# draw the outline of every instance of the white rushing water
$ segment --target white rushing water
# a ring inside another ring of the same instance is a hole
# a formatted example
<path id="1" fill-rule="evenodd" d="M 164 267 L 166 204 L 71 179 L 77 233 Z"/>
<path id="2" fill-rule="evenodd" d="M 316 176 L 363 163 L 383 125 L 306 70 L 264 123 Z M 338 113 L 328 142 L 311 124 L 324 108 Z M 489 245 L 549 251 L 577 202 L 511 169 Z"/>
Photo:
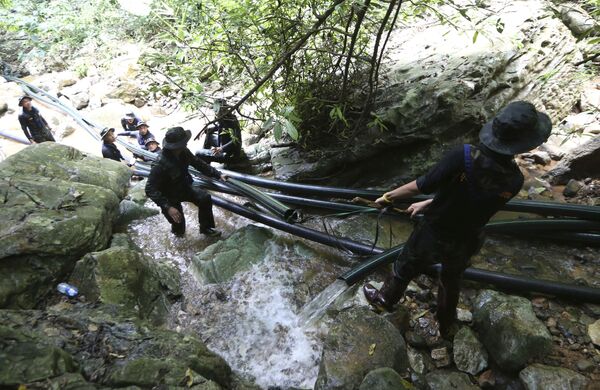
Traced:
<path id="1" fill-rule="evenodd" d="M 308 262 L 319 263 L 328 261 L 323 258 L 307 259 L 293 249 L 293 241 L 286 239 L 276 239 L 271 242 L 264 260 L 247 271 L 238 273 L 233 281 L 226 283 L 205 285 L 192 275 L 191 257 L 208 244 L 196 233 L 195 210 L 186 206 L 185 211 L 189 223 L 188 232 L 184 238 L 176 238 L 170 235 L 169 226 L 161 215 L 133 224 L 130 231 L 136 243 L 147 254 L 160 261 L 167 259 L 182 271 L 184 303 L 173 324 L 183 332 L 196 334 L 214 351 L 221 355 L 236 372 L 251 378 L 261 387 L 286 387 L 312 388 L 316 380 L 321 352 L 321 343 L 314 328 L 298 314 L 307 299 L 303 276 Z M 218 225 L 227 235 L 244 225 L 246 221 L 215 210 Z"/>
<path id="2" fill-rule="evenodd" d="M 271 386 L 313 388 L 318 372 L 318 364 L 321 352 L 320 342 L 311 328 L 301 326 L 294 299 L 295 289 L 301 269 L 289 264 L 294 261 L 294 254 L 287 251 L 280 245 L 273 243 L 270 252 L 263 263 L 256 265 L 249 271 L 237 275 L 236 279 L 227 286 L 222 286 L 227 299 L 212 305 L 205 301 L 193 302 L 200 314 L 190 323 L 192 327 L 206 337 L 209 348 L 218 353 L 237 371 L 253 377 L 257 384 L 265 388 Z"/>

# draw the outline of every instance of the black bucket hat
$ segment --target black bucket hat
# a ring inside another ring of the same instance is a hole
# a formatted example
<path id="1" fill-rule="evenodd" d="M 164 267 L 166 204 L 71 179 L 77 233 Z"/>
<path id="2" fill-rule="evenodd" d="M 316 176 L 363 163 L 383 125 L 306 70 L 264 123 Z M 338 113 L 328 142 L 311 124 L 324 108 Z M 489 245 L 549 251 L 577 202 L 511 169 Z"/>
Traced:
<path id="1" fill-rule="evenodd" d="M 487 147 L 495 152 L 506 155 L 512 155 L 526 152 L 538 146 L 546 141 L 550 135 L 552 127 L 551 120 L 548 115 L 537 111 L 534 105 L 528 102 L 522 101 L 518 101 L 509 104 L 496 116 L 490 121 L 484 125 L 479 134 L 480 141 Z"/>
<path id="2" fill-rule="evenodd" d="M 18 101 L 18 106 L 20 107 L 23 105 L 23 101 L 27 99 L 29 100 L 33 100 L 32 97 L 31 97 L 27 95 L 24 95 L 20 97 Z"/>
<path id="3" fill-rule="evenodd" d="M 110 128 L 106 127 L 107 128 L 102 129 L 100 135 L 102 141 L 108 133 L 116 131 L 115 130 L 114 128 Z"/>
<path id="4" fill-rule="evenodd" d="M 174 127 L 168 129 L 166 133 L 165 137 L 163 141 L 163 149 L 169 150 L 178 149 L 184 148 L 186 146 L 192 135 L 190 130 L 185 130 L 181 127 Z"/>

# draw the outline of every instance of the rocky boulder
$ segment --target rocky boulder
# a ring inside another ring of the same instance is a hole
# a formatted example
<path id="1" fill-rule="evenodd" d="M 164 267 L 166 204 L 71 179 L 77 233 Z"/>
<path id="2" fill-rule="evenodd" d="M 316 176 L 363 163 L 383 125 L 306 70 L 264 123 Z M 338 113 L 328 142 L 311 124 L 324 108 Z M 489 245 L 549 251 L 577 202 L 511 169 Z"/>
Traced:
<path id="1" fill-rule="evenodd" d="M 487 352 L 472 330 L 468 327 L 462 327 L 455 336 L 453 341 L 454 345 L 453 347 L 454 361 L 458 369 L 471 375 L 475 375 L 484 370 L 488 365 L 488 354 Z"/>
<path id="2" fill-rule="evenodd" d="M 535 315 L 530 302 L 524 298 L 506 295 L 492 290 L 484 290 L 475 298 L 474 322 L 482 341 L 493 360 L 504 370 L 513 372 L 522 369 L 532 358 L 542 356 L 550 350 L 552 345 L 552 338 L 547 328 Z"/>
<path id="3" fill-rule="evenodd" d="M 119 388 L 129 386 L 148 388 L 161 387 L 177 389 L 189 388 L 200 389 L 214 389 L 229 388 L 231 383 L 231 369 L 224 360 L 212 352 L 197 337 L 151 327 L 146 324 L 129 320 L 120 308 L 110 306 L 72 305 L 63 302 L 45 312 L 0 310 L 0 359 L 3 363 L 0 369 L 0 387 L 15 387 L 22 384 L 30 388 L 67 388 L 60 385 L 73 384 L 73 388 Z"/>
<path id="4" fill-rule="evenodd" d="M 437 370 L 427 374 L 425 378 L 429 389 L 432 390 L 453 390 L 457 389 L 466 390 L 476 390 L 480 388 L 472 383 L 471 382 L 466 374 L 444 369 L 445 370 Z"/>
<path id="5" fill-rule="evenodd" d="M 254 264 L 261 262 L 269 256 L 271 245 L 270 243 L 274 235 L 270 230 L 265 228 L 254 225 L 248 225 L 238 230 L 228 238 L 217 242 L 196 255 L 193 259 L 194 266 L 199 277 L 207 283 L 218 283 L 230 280 L 237 273 L 248 269 Z"/>
<path id="6" fill-rule="evenodd" d="M 370 390 L 374 389 L 381 390 L 411 390 L 415 388 L 408 382 L 402 379 L 402 378 L 397 372 L 390 368 L 380 368 L 372 371 L 367 374 L 360 385 L 359 390 Z"/>
<path id="7" fill-rule="evenodd" d="M 135 220 L 148 218 L 148 217 L 159 214 L 159 210 L 155 208 L 149 208 L 130 200 L 125 199 L 120 202 L 119 209 L 119 216 L 116 225 L 125 225 Z"/>
<path id="8" fill-rule="evenodd" d="M 560 367 L 552 367 L 539 364 L 534 364 L 522 370 L 519 374 L 520 379 L 527 390 L 585 390 L 589 380 L 584 376 L 574 371 Z"/>
<path id="9" fill-rule="evenodd" d="M 113 224 L 117 217 L 119 200 L 117 194 L 122 195 L 127 187 L 129 172 L 118 164 L 105 164 L 106 160 L 84 156 L 73 148 L 51 143 L 45 143 L 27 148 L 0 163 L 0 196 L 2 203 L 0 210 L 0 237 L 2 241 L 0 248 L 0 273 L 7 276 L 0 279 L 0 307 L 34 308 L 56 284 L 64 279 L 79 258 L 89 252 L 104 249 L 110 240 Z M 95 172 L 99 166 L 105 168 L 100 172 Z"/>
<path id="10" fill-rule="evenodd" d="M 390 37 L 382 70 L 380 93 L 376 103 L 378 118 L 386 124 L 386 131 L 381 131 L 376 127 L 361 129 L 360 134 L 338 150 L 325 152 L 325 156 L 313 158 L 296 150 L 280 150 L 272 156 L 275 174 L 282 179 L 298 180 L 332 175 L 343 176 L 337 181 L 343 185 L 376 185 L 369 183 L 356 183 L 357 179 L 376 175 L 377 170 L 403 180 L 425 171 L 440 155 L 441 151 L 453 142 L 476 141 L 481 126 L 507 104 L 515 99 L 531 101 L 539 109 L 548 113 L 555 123 L 566 116 L 579 99 L 581 86 L 574 63 L 582 57 L 572 33 L 552 11 L 546 0 L 530 0 L 509 3 L 487 2 L 480 8 L 453 9 L 441 5 L 439 10 L 465 29 L 438 22 L 436 15 L 426 16 L 394 31 Z M 461 16 L 459 12 L 466 12 L 468 19 Z M 486 20 L 475 25 L 474 20 Z"/>
<path id="11" fill-rule="evenodd" d="M 0 169 L 4 177 L 26 176 L 38 176 L 44 178 L 55 179 L 87 184 L 111 190 L 119 199 L 124 197 L 128 188 L 131 171 L 124 165 L 111 160 L 85 154 L 72 147 L 48 142 L 31 146 L 16 154 L 9 157 L 0 165 Z"/>
<path id="12" fill-rule="evenodd" d="M 131 200 L 139 205 L 144 205 L 147 199 L 147 196 L 145 192 L 145 188 L 147 179 L 143 179 L 134 185 L 130 188 L 126 197 L 127 200 Z"/>
<path id="13" fill-rule="evenodd" d="M 589 177 L 598 177 L 598 167 L 600 167 L 600 137 L 594 137 L 593 139 L 574 149 L 563 158 L 547 175 L 551 183 L 556 184 L 565 184 L 571 179 L 583 179 Z"/>
<path id="14" fill-rule="evenodd" d="M 317 380 L 315 386 L 315 390 L 334 389 L 358 389 L 364 377 L 373 369 L 388 367 L 399 373 L 404 373 L 408 367 L 408 360 L 405 342 L 398 330 L 388 321 L 364 307 L 356 307 L 341 313 L 337 316 L 324 341 L 323 351 Z"/>
<path id="15" fill-rule="evenodd" d="M 157 324 L 165 322 L 172 300 L 180 296 L 181 292 L 179 288 L 179 275 L 177 270 L 165 264 L 155 262 L 134 250 L 116 246 L 102 251 L 88 254 L 76 263 L 75 267 L 69 282 L 79 288 L 79 293 L 84 295 L 88 301 L 115 304 L 123 306 L 126 310 L 134 312 L 142 319 L 148 319 Z"/>

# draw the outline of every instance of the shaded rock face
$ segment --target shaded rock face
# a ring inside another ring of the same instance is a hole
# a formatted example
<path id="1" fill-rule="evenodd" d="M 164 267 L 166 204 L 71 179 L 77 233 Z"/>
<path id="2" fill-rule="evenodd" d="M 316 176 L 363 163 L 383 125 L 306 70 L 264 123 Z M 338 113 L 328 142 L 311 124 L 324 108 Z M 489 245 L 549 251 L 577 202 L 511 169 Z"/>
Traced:
<path id="1" fill-rule="evenodd" d="M 270 246 L 270 242 L 273 237 L 273 233 L 268 229 L 253 225 L 249 225 L 240 229 L 225 240 L 219 241 L 196 255 L 193 260 L 197 273 L 201 279 L 208 283 L 218 283 L 230 280 L 240 271 L 248 270 L 252 265 L 263 261 L 268 255 Z"/>
<path id="2" fill-rule="evenodd" d="M 248 225 L 238 230 L 226 239 L 215 243 L 194 256 L 193 262 L 197 277 L 208 283 L 220 283 L 229 281 L 240 272 L 249 270 L 252 266 L 261 262 L 270 256 L 279 256 L 283 249 L 274 238 L 273 233 L 268 229 L 254 225 Z M 297 241 L 292 249 L 302 257 L 316 256 L 314 251 L 309 247 Z"/>
<path id="3" fill-rule="evenodd" d="M 52 143 L 44 143 L 29 147 L 0 163 L 0 196 L 3 205 L 0 209 L 0 238 L 2 242 L 0 249 L 0 274 L 11 276 L 0 278 L 0 307 L 23 308 L 32 308 L 71 270 L 76 260 L 88 252 L 103 249 L 109 242 L 113 223 L 117 217 L 119 197 L 124 194 L 128 183 L 129 171 L 113 164 L 106 165 L 104 160 L 83 155 L 72 148 Z M 99 167 L 104 169 L 97 173 Z"/>
<path id="4" fill-rule="evenodd" d="M 522 369 L 531 358 L 542 356 L 549 351 L 552 345 L 551 335 L 543 323 L 535 316 L 530 302 L 524 298 L 513 296 L 508 296 L 492 290 L 483 290 L 477 297 L 475 303 L 474 322 L 482 341 L 493 360 L 504 370 L 513 372 Z"/>
<path id="5" fill-rule="evenodd" d="M 408 366 L 408 359 L 404 340 L 397 329 L 385 319 L 364 307 L 357 307 L 339 314 L 325 339 L 318 377 L 314 389 L 358 389 L 360 384 L 367 373 L 377 368 L 389 367 L 400 373 L 404 373 Z"/>
<path id="6" fill-rule="evenodd" d="M 139 204 L 134 201 L 125 199 L 120 202 L 119 209 L 119 216 L 116 222 L 117 225 L 125 225 L 135 220 L 148 218 L 148 217 L 159 214 L 159 210 L 155 208 L 149 208 Z"/>
<path id="7" fill-rule="evenodd" d="M 454 356 L 454 361 L 458 369 L 471 375 L 475 375 L 484 370 L 488 364 L 488 354 L 471 329 L 463 326 L 455 336 L 453 352 Z"/>
<path id="8" fill-rule="evenodd" d="M 477 390 L 479 387 L 471 383 L 468 376 L 466 374 L 448 370 L 436 370 L 426 375 L 426 382 L 430 390 L 452 390 L 456 389 L 467 390 Z"/>
<path id="9" fill-rule="evenodd" d="M 574 371 L 565 368 L 557 367 L 552 367 L 540 364 L 534 364 L 522 370 L 519 374 L 520 379 L 527 390 L 585 390 L 589 380 L 584 376 Z"/>
<path id="10" fill-rule="evenodd" d="M 103 251 L 88 254 L 75 264 L 75 268 L 70 279 L 70 283 L 78 287 L 80 294 L 84 294 L 88 301 L 107 303 L 121 305 L 129 311 L 136 312 L 141 319 L 148 319 L 155 323 L 159 324 L 164 322 L 169 310 L 171 300 L 180 296 L 178 271 L 165 264 L 155 263 L 138 252 L 127 248 L 117 246 Z"/>
<path id="11" fill-rule="evenodd" d="M 374 389 L 383 390 L 410 390 L 415 388 L 410 383 L 402 379 L 402 378 L 397 372 L 390 368 L 380 368 L 372 371 L 367 374 L 361 384 L 358 390 L 370 390 Z"/>
<path id="12" fill-rule="evenodd" d="M 551 183 L 556 184 L 565 184 L 571 179 L 584 179 L 590 177 L 597 178 L 599 174 L 600 160 L 600 137 L 596 137 L 574 149 L 563 158 L 547 175 Z"/>
<path id="13" fill-rule="evenodd" d="M 575 38 L 564 24 L 548 7 L 549 3 L 541 0 L 528 0 L 509 3 L 487 2 L 488 8 L 468 12 L 472 20 L 488 20 L 475 28 L 482 31 L 474 44 L 473 34 L 458 31 L 447 24 L 441 25 L 429 18 L 398 29 L 391 35 L 382 70 L 380 93 L 376 106 L 379 118 L 385 122 L 387 129 L 367 128 L 343 150 L 337 150 L 326 157 L 312 160 L 305 156 L 288 151 L 278 151 L 279 155 L 273 157 L 273 166 L 277 176 L 283 179 L 297 180 L 339 174 L 346 178 L 345 185 L 353 184 L 357 177 L 376 174 L 378 170 L 405 180 L 405 176 L 421 174 L 439 157 L 439 149 L 446 149 L 449 143 L 476 140 L 481 126 L 512 100 L 529 100 L 557 122 L 565 116 L 578 101 L 581 82 L 575 80 L 576 71 L 573 63 L 581 57 Z M 459 25 L 464 25 L 466 31 L 473 31 L 473 27 L 454 10 L 442 8 Z M 429 161 L 421 164 L 407 157 L 417 155 L 426 156 Z M 494 22 L 499 19 L 504 23 L 502 33 L 498 32 Z M 419 167 L 415 173 L 408 170 L 413 166 Z"/>
<path id="14" fill-rule="evenodd" d="M 111 160 L 85 154 L 72 147 L 49 142 L 37 145 L 33 145 L 10 157 L 0 164 L 0 169 L 4 177 L 12 177 L 25 175 L 88 184 L 111 190 L 118 198 L 123 198 L 126 194 L 131 174 L 130 170 L 124 165 Z"/>
<path id="15" fill-rule="evenodd" d="M 131 386 L 150 388 L 161 385 L 173 389 L 193 388 L 212 389 L 228 388 L 231 383 L 231 370 L 224 360 L 212 352 L 196 337 L 137 324 L 125 318 L 126 314 L 122 309 L 109 306 L 93 308 L 89 305 L 78 304 L 74 306 L 64 303 L 49 309 L 47 313 L 32 310 L 28 311 L 0 310 L 0 359 L 3 363 L 0 369 L 0 387 L 26 384 L 28 388 L 93 388 L 97 385 L 112 388 Z"/>

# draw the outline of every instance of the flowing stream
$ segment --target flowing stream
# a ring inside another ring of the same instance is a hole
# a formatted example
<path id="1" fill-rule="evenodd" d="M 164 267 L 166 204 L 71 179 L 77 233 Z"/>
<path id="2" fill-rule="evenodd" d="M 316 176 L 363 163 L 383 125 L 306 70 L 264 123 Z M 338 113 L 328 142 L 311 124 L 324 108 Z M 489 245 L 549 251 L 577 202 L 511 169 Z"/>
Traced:
<path id="1" fill-rule="evenodd" d="M 276 231 L 273 239 L 269 241 L 264 260 L 237 274 L 229 282 L 206 284 L 196 275 L 193 256 L 218 240 L 205 238 L 199 235 L 195 207 L 184 205 L 188 228 L 185 237 L 178 238 L 171 235 L 169 225 L 161 214 L 130 224 L 128 230 L 136 245 L 156 261 L 171 263 L 179 269 L 182 277 L 183 303 L 175 306 L 170 323 L 172 329 L 197 335 L 214 351 L 220 354 L 236 372 L 253 380 L 263 388 L 312 388 L 317 376 L 323 336 L 327 328 L 321 320 L 329 306 L 348 289 L 346 283 L 336 278 L 358 260 L 340 251 L 324 249 L 319 245 Z M 554 280 L 583 282 L 598 287 L 600 280 L 598 251 L 593 248 L 576 248 L 539 241 L 525 240 L 492 236 L 473 262 L 476 267 Z M 376 220 L 368 216 L 359 216 L 340 220 L 328 220 L 327 224 L 337 235 L 372 243 Z M 404 241 L 412 229 L 411 223 L 401 219 L 381 221 L 379 246 L 395 245 Z M 252 222 L 215 207 L 215 217 L 224 239 Z M 317 219 L 308 224 L 322 231 L 322 221 Z M 502 215 L 499 217 L 513 219 L 515 215 Z"/>
<path id="2" fill-rule="evenodd" d="M 199 235 L 195 207 L 184 204 L 187 227 L 186 235 L 180 239 L 171 235 L 169 225 L 161 214 L 131 224 L 128 231 L 143 252 L 158 261 L 172 263 L 180 270 L 182 277 L 183 302 L 172 315 L 171 327 L 180 331 L 196 334 L 214 351 L 220 354 L 236 372 L 251 378 L 263 388 L 276 386 L 281 387 L 312 388 L 316 379 L 321 351 L 321 331 L 315 325 L 315 320 L 322 316 L 328 304 L 346 289 L 346 283 L 335 280 L 348 264 L 333 250 L 312 251 L 313 243 L 308 247 L 295 237 L 278 232 L 270 242 L 263 261 L 240 273 L 232 281 L 215 284 L 206 284 L 196 275 L 193 256 L 216 241 Z M 223 233 L 223 239 L 252 222 L 215 207 L 217 226 Z M 313 296 L 318 297 L 307 305 Z"/>

